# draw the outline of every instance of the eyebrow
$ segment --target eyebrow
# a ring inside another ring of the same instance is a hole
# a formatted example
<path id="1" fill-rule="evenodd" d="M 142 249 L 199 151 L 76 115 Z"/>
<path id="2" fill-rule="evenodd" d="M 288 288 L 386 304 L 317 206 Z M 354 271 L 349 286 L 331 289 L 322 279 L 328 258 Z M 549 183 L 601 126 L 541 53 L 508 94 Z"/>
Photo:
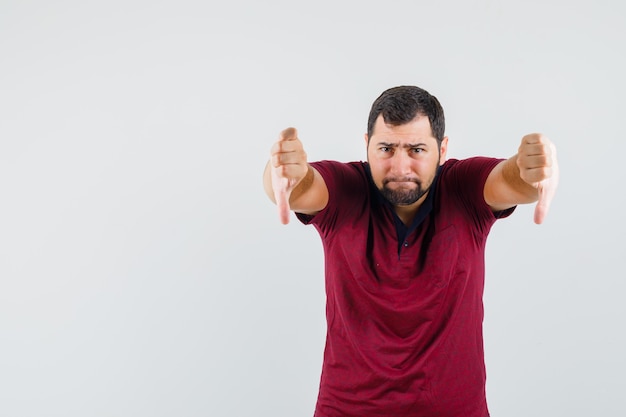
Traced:
<path id="1" fill-rule="evenodd" d="M 419 142 L 421 143 L 414 143 L 416 144 L 411 143 L 405 144 L 401 147 L 406 148 L 427 147 L 429 146 L 425 143 Z M 378 145 L 381 146 L 396 148 L 399 147 L 398 143 L 382 142 L 378 142 Z"/>

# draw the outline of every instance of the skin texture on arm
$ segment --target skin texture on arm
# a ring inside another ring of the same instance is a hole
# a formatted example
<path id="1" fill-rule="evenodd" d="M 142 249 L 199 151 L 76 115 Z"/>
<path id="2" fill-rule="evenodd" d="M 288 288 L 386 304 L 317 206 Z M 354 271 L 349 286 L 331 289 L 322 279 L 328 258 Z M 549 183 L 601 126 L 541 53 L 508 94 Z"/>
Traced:
<path id="1" fill-rule="evenodd" d="M 299 139 L 295 128 L 287 128 L 281 132 L 279 140 L 272 146 L 270 158 L 266 166 L 263 177 L 264 189 L 270 200 L 277 204 L 281 222 L 286 225 L 289 221 L 290 211 L 313 215 L 324 209 L 328 201 L 328 190 L 322 176 L 307 161 L 307 156 Z"/>
<path id="2" fill-rule="evenodd" d="M 557 187 L 559 178 L 559 172 L 555 147 L 551 141 L 543 135 L 535 133 L 523 137 L 517 154 L 496 166 L 489 175 L 485 184 L 484 191 L 485 200 L 493 211 L 505 210 L 518 204 L 525 204 L 538 201 L 535 211 L 534 218 L 535 223 L 540 224 L 544 221 Z"/>

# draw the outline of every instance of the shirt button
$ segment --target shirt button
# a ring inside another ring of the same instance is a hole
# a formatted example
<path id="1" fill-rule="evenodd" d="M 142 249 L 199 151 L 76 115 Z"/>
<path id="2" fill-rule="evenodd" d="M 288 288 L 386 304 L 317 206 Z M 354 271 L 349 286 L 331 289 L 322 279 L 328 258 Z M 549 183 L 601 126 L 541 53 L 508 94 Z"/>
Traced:
<path id="1" fill-rule="evenodd" d="M 405 241 L 404 244 L 405 247 L 408 247 L 409 246 L 408 242 Z"/>

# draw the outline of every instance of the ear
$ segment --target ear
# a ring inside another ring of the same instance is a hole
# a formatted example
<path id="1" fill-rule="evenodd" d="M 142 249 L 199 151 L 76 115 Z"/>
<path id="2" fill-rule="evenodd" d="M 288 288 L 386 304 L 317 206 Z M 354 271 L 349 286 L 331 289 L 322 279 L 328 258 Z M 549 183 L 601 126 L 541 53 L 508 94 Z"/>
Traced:
<path id="1" fill-rule="evenodd" d="M 364 137 L 366 148 L 368 147 L 369 137 L 368 139 L 368 134 L 366 133 L 365 132 Z"/>
<path id="2" fill-rule="evenodd" d="M 440 156 L 439 165 L 443 165 L 446 160 L 448 141 L 448 137 L 446 136 L 442 139 L 440 147 Z"/>

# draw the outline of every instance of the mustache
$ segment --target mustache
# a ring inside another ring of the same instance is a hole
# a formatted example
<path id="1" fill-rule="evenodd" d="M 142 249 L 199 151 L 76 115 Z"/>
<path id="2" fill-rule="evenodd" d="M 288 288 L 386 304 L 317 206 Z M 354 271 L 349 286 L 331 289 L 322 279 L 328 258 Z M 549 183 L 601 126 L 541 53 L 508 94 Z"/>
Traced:
<path id="1" fill-rule="evenodd" d="M 389 177 L 383 179 L 383 185 L 385 185 L 391 182 L 413 182 L 419 185 L 420 183 L 419 179 L 418 179 L 414 177 Z"/>

